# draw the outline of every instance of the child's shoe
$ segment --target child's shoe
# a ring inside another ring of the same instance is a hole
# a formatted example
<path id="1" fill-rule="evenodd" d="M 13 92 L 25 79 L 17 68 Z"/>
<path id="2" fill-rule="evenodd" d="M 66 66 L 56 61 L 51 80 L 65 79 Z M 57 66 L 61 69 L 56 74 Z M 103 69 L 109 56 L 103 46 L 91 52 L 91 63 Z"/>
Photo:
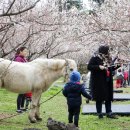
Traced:
<path id="1" fill-rule="evenodd" d="M 99 115 L 98 113 L 98 118 L 101 119 L 103 118 L 103 114 L 101 112 Z"/>

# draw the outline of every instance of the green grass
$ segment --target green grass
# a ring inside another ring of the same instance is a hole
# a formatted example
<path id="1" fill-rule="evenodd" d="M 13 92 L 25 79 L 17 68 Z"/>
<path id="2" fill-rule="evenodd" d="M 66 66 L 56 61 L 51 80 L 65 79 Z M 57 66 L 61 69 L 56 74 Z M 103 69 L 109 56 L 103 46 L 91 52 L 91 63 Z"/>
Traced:
<path id="1" fill-rule="evenodd" d="M 47 102 L 41 105 L 41 109 L 40 110 L 43 121 L 35 124 L 31 124 L 28 119 L 28 112 L 19 115 L 12 118 L 6 119 L 4 120 L 0 120 L 0 125 L 0 130 L 22 130 L 25 128 L 38 128 L 44 130 L 48 130 L 46 126 L 47 121 L 48 117 L 51 117 L 59 121 L 61 121 L 67 123 L 67 114 L 68 116 L 66 101 L 65 97 L 61 93 L 55 97 Z M 80 114 L 80 117 L 79 124 L 82 130 L 130 130 L 130 117 L 124 117 L 126 116 L 120 117 L 119 115 L 119 119 L 114 120 L 104 117 L 104 118 L 100 120 L 96 117 L 98 116 L 88 115 L 84 115 Z M 0 92 L 0 119 L 1 119 L 1 116 L 7 116 L 12 114 L 16 114 L 16 104 L 17 94 L 1 89 Z M 51 89 L 43 94 L 42 95 L 41 102 L 45 101 L 47 99 L 59 91 L 62 88 L 51 87 Z M 130 87 L 128 90 L 128 88 L 124 90 L 127 90 L 129 93 L 130 91 Z M 85 104 L 85 98 L 83 98 L 83 104 Z M 118 102 L 121 103 L 123 102 Z M 129 103 L 130 103 L 130 102 L 126 102 Z"/>
<path id="2" fill-rule="evenodd" d="M 130 93 L 130 87 L 126 87 L 128 88 L 119 88 L 116 90 L 123 90 L 123 93 L 127 93 L 125 94 Z"/>

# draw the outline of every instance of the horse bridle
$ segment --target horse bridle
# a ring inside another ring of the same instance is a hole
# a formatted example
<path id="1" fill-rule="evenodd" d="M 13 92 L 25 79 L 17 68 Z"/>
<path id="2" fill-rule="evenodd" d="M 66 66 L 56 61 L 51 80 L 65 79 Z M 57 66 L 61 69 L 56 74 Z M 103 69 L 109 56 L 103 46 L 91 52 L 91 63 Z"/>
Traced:
<path id="1" fill-rule="evenodd" d="M 70 71 L 74 71 L 72 70 L 74 69 L 70 68 L 68 60 L 65 59 L 65 78 L 64 76 L 65 80 L 68 78 L 69 78 Z"/>

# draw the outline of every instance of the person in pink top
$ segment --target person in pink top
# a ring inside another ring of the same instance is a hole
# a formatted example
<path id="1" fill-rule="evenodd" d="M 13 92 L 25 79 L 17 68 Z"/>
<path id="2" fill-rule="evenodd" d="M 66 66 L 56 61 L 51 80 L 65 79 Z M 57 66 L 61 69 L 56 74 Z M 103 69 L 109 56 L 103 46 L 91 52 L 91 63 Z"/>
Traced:
<path id="1" fill-rule="evenodd" d="M 23 62 L 23 63 L 27 62 L 26 57 L 28 53 L 27 48 L 25 47 L 21 47 L 17 49 L 17 51 L 15 55 L 14 61 L 19 62 Z M 17 111 L 15 112 L 20 113 L 21 113 L 25 110 L 24 107 L 25 98 L 25 94 L 18 94 L 17 101 Z"/>

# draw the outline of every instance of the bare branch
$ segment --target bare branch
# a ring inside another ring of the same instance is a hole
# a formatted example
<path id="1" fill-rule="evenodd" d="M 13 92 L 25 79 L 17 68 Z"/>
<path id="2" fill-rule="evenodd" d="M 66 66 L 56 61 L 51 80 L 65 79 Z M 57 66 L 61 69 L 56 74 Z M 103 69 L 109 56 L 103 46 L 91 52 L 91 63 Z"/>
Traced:
<path id="1" fill-rule="evenodd" d="M 72 50 L 64 51 L 57 53 L 56 54 L 51 56 L 50 58 L 53 58 L 67 53 L 78 52 L 81 50 L 79 49 L 75 50 Z"/>
<path id="2" fill-rule="evenodd" d="M 8 13 L 12 7 L 16 0 L 13 0 L 5 14 L 9 14 Z"/>
<path id="3" fill-rule="evenodd" d="M 36 6 L 36 4 L 41 0 L 37 0 L 34 4 L 27 8 L 17 12 L 10 13 L 7 11 L 6 13 L 0 14 L 0 17 L 7 16 L 9 16 L 18 15 L 30 10 Z"/>
<path id="4" fill-rule="evenodd" d="M 104 28 L 100 30 L 105 31 L 110 31 L 123 33 L 130 33 L 130 30 L 123 30 L 111 29 L 106 29 Z"/>

